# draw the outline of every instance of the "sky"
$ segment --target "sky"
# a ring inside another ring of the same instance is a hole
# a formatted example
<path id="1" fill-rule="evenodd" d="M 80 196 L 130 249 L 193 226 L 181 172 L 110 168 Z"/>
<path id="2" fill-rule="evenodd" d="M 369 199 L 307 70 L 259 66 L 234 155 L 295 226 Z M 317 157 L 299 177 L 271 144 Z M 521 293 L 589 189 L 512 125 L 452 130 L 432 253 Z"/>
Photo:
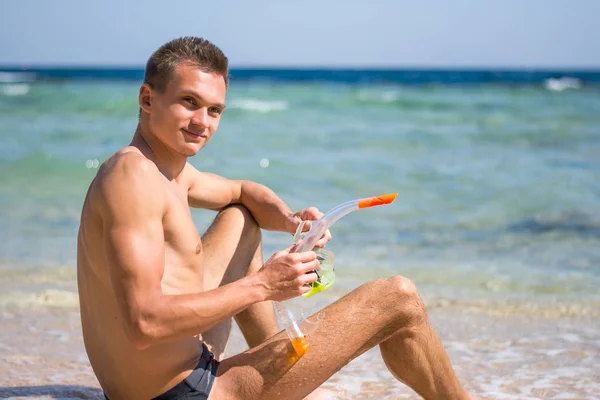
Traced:
<path id="1" fill-rule="evenodd" d="M 78 0 L 0 0 L 0 65 L 27 66 L 125 66 L 142 67 L 152 52 L 162 44 L 176 37 L 191 35 L 204 37 L 219 46 L 227 55 L 233 67 L 514 67 L 520 68 L 559 67 L 600 69 L 600 0 L 342 0 L 226 0 L 209 2 L 200 0 L 147 0 L 143 1 L 111 0 L 92 1 Z"/>

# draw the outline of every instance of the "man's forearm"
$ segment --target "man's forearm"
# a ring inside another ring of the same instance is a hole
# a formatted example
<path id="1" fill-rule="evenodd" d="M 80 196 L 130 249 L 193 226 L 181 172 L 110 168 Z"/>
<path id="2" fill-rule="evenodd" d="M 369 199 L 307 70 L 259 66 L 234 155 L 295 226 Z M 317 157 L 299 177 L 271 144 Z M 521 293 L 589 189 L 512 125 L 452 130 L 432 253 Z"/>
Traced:
<path id="1" fill-rule="evenodd" d="M 272 190 L 265 186 L 252 181 L 243 181 L 241 187 L 241 192 L 240 199 L 242 204 L 248 208 L 262 229 L 276 231 L 282 231 L 291 233 L 295 230 L 293 213 L 289 208 Z"/>
<path id="2" fill-rule="evenodd" d="M 160 295 L 152 299 L 148 299 L 138 310 L 137 316 L 131 316 L 130 336 L 138 348 L 143 349 L 152 345 L 191 337 L 207 331 L 227 319 L 236 315 L 251 305 L 263 301 L 259 285 L 253 277 L 248 277 L 210 291 L 190 294 L 170 295 Z"/>

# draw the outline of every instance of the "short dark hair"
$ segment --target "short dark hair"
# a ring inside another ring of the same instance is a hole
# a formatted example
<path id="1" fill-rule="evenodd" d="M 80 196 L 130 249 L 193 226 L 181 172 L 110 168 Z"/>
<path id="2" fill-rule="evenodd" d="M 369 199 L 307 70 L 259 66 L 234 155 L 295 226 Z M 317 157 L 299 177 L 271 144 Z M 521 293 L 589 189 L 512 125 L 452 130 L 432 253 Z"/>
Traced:
<path id="1" fill-rule="evenodd" d="M 147 62 L 145 70 L 144 83 L 148 84 L 154 89 L 160 92 L 164 92 L 169 81 L 178 65 L 183 64 L 190 64 L 197 67 L 203 71 L 209 73 L 217 73 L 223 77 L 227 87 L 229 79 L 228 72 L 228 59 L 220 49 L 208 40 L 198 37 L 187 36 L 172 40 L 162 46 L 153 53 Z"/>

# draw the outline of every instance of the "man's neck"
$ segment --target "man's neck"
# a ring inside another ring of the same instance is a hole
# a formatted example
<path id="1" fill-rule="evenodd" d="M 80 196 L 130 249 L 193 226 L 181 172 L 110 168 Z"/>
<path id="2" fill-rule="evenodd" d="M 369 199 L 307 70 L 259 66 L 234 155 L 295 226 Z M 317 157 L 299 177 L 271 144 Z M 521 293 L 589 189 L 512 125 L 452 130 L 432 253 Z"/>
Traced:
<path id="1" fill-rule="evenodd" d="M 158 139 L 142 126 L 141 121 L 137 127 L 133 138 L 130 145 L 137 148 L 145 157 L 154 162 L 161 173 L 169 180 L 177 179 L 185 166 L 187 160 L 186 156 L 176 153 L 167 147 Z"/>

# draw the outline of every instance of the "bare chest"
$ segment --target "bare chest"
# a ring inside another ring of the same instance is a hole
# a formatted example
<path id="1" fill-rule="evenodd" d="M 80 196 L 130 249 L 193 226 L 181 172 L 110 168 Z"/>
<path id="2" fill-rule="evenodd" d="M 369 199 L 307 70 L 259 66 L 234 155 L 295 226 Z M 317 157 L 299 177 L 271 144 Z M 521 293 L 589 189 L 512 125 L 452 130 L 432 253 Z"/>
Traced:
<path id="1" fill-rule="evenodd" d="M 165 266 L 162 284 L 164 292 L 172 294 L 196 292 L 202 290 L 203 284 L 203 250 L 200 236 L 193 221 L 187 200 L 187 194 L 179 189 L 175 188 L 168 188 L 168 209 L 163 221 L 163 226 L 165 245 Z"/>

